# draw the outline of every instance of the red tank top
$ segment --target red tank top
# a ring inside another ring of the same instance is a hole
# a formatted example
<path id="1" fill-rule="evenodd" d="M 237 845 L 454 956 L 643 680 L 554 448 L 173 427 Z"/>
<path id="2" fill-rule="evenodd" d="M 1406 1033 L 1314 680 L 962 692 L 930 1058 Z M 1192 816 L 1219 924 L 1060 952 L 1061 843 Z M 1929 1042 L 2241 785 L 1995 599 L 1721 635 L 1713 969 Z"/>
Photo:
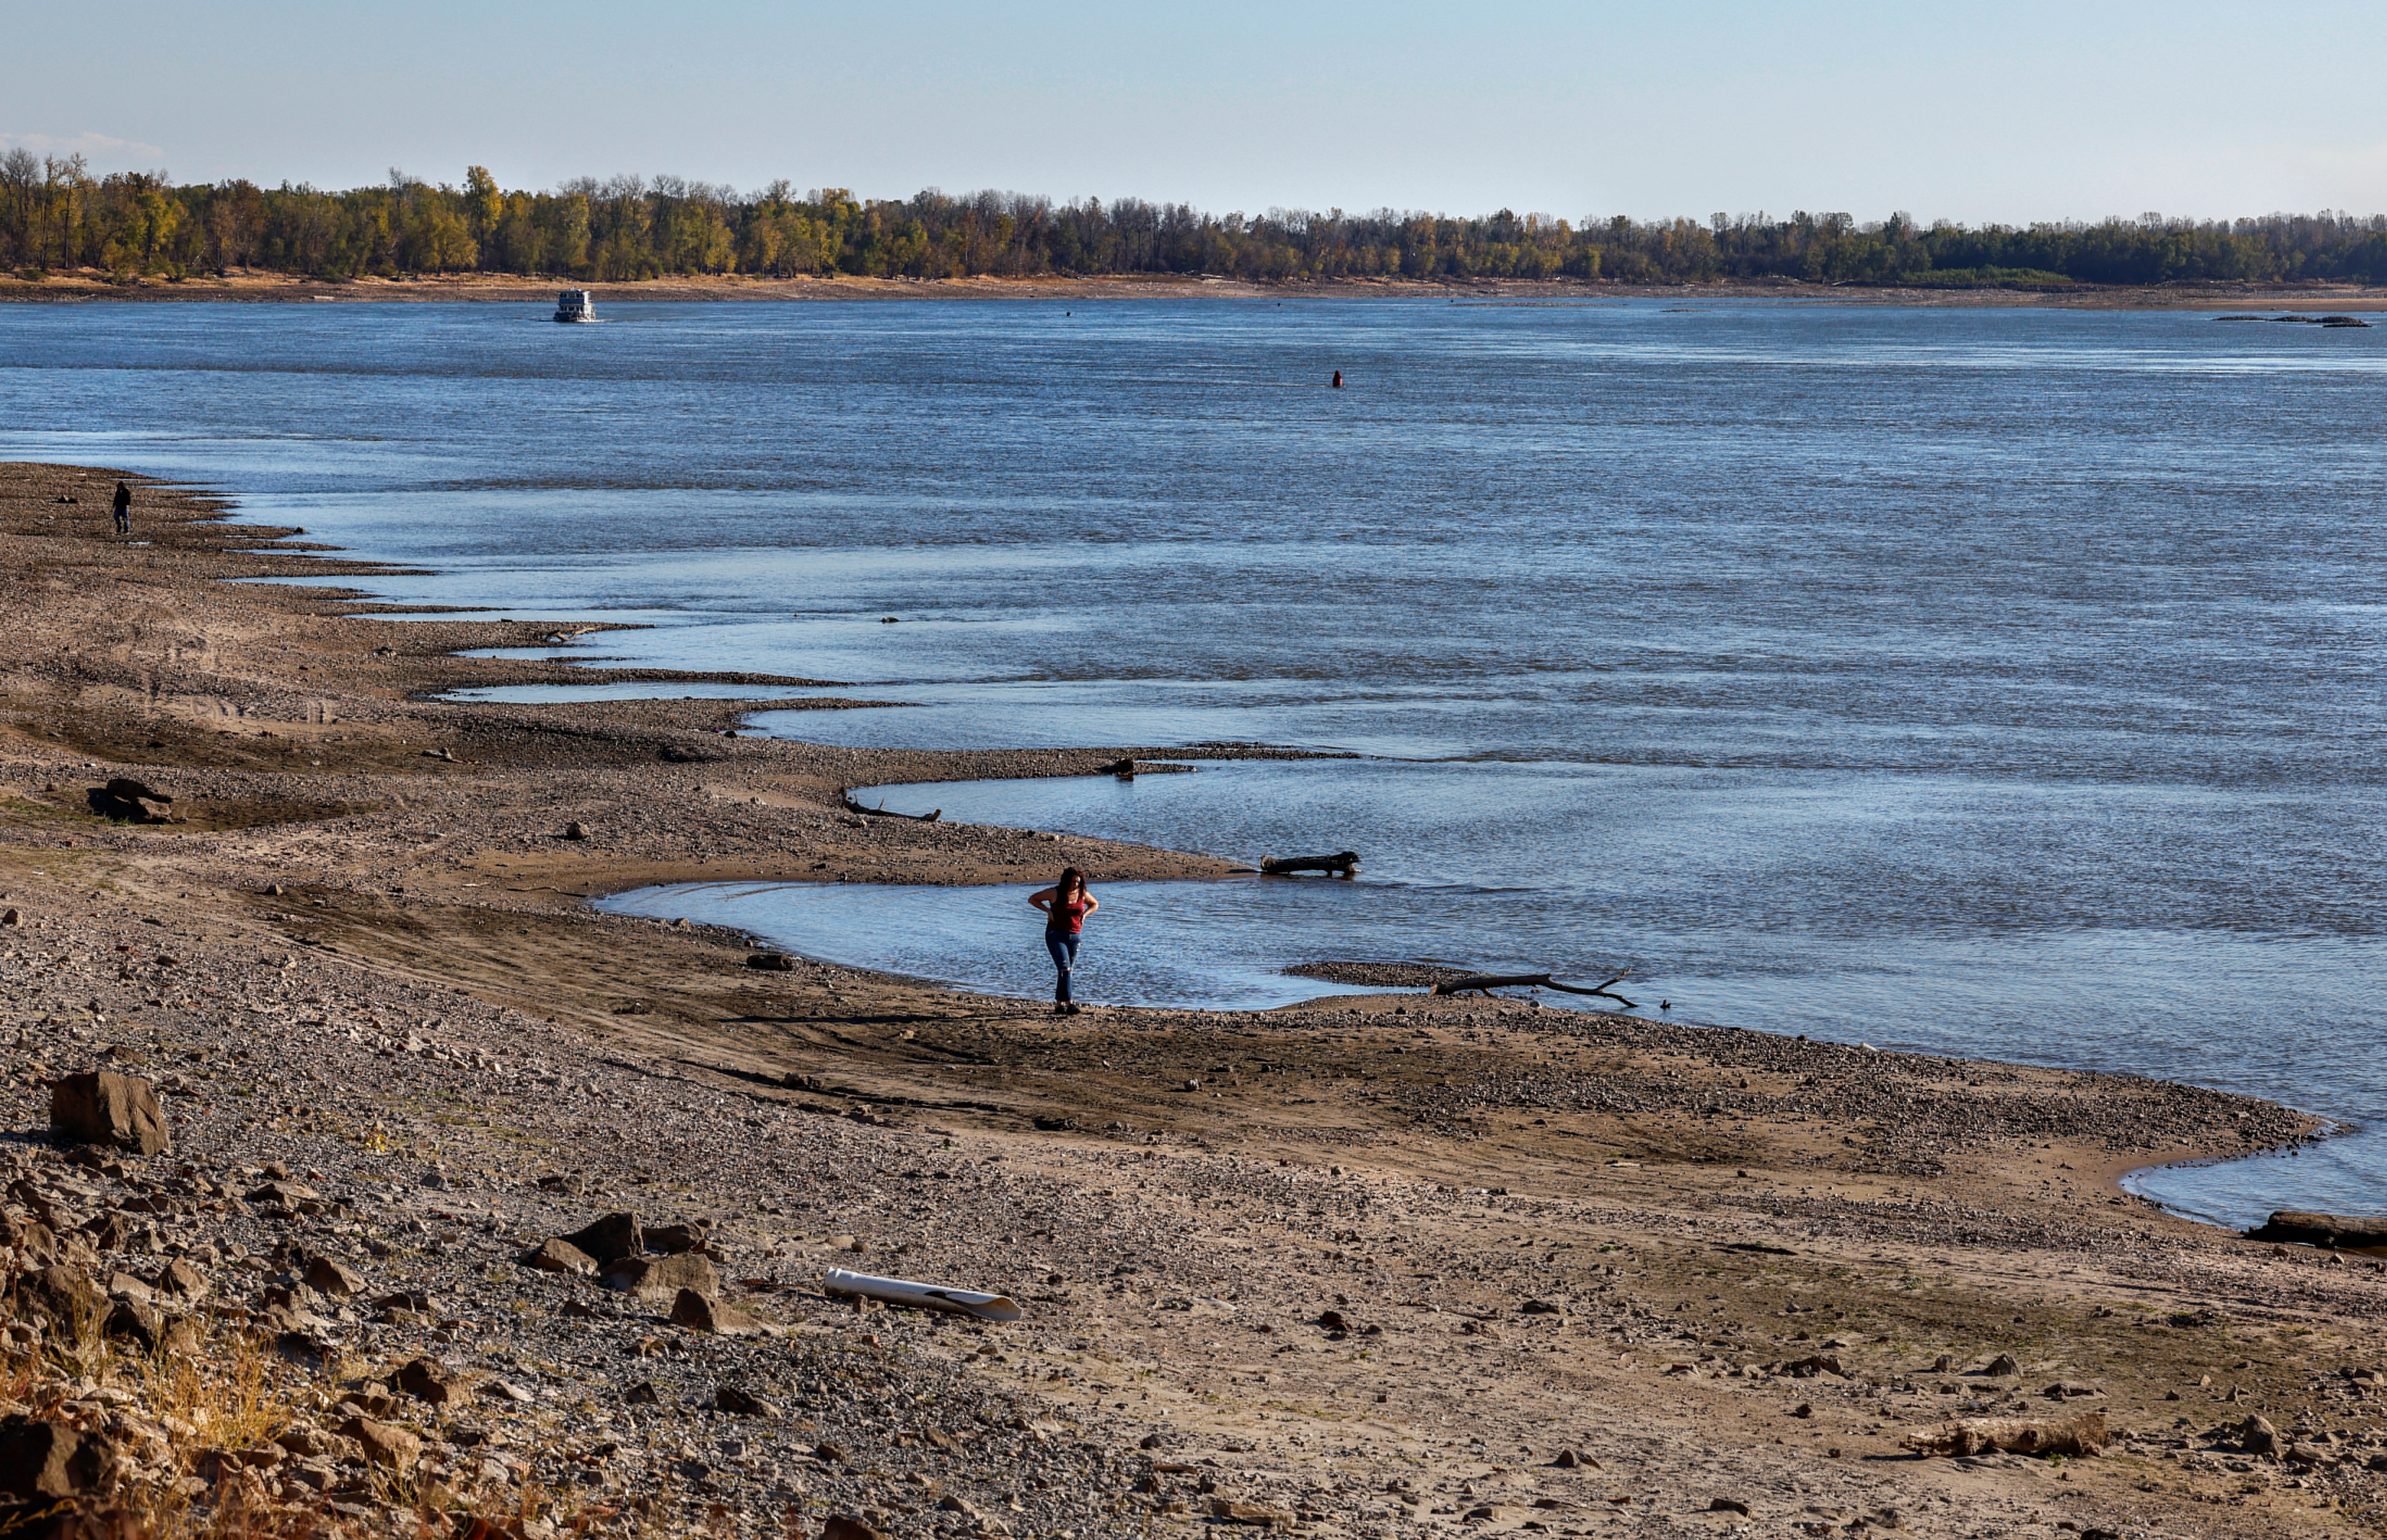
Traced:
<path id="1" fill-rule="evenodd" d="M 1047 930 L 1075 935 L 1081 933 L 1087 904 L 1082 893 L 1078 899 L 1065 903 L 1056 898 L 1048 908 Z"/>

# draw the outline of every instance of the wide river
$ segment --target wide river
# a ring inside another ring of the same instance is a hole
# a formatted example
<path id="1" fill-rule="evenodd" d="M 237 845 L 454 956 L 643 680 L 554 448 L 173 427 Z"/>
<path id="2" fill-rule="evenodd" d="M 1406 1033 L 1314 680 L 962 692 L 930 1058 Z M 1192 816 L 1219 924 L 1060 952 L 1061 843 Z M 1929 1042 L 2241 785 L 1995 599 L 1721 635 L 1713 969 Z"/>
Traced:
<path id="1" fill-rule="evenodd" d="M 1080 968 L 1092 999 L 1269 1004 L 1322 991 L 1280 970 L 1306 960 L 1418 958 L 1632 978 L 1626 993 L 1677 1018 L 2184 1079 L 2280 1098 L 2355 1130 L 2303 1154 L 2133 1179 L 2183 1212 L 2243 1223 L 2276 1206 L 2387 1209 L 2382 682 L 2387 332 L 2149 313 L 1900 309 L 1801 303 L 1105 302 L 613 305 L 599 326 L 553 326 L 541 306 L 0 306 L 0 456 L 100 463 L 223 485 L 255 515 L 440 574 L 378 584 L 390 599 L 653 624 L 583 650 L 665 666 L 761 669 L 849 680 L 907 709 L 760 717 L 770 730 L 859 745 L 1277 743 L 1353 751 L 1353 759 L 1206 765 L 1191 776 L 871 790 L 896 809 L 1123 836 L 1241 857 L 1358 849 L 1361 880 L 1124 886 L 1108 890 Z M 1032 995 L 1046 969 L 1020 891 L 758 886 L 626 895 L 622 905 L 722 918 L 812 954 Z"/>

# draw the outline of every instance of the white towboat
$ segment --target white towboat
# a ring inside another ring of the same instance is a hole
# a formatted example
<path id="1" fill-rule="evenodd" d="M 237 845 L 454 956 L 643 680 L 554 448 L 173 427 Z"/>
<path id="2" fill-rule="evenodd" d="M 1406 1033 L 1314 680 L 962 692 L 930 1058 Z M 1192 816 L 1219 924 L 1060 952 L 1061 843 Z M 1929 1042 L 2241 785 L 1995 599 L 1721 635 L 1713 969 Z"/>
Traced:
<path id="1" fill-rule="evenodd" d="M 587 291 L 576 288 L 561 291 L 553 321 L 560 322 L 583 322 L 595 321 L 593 302 Z"/>

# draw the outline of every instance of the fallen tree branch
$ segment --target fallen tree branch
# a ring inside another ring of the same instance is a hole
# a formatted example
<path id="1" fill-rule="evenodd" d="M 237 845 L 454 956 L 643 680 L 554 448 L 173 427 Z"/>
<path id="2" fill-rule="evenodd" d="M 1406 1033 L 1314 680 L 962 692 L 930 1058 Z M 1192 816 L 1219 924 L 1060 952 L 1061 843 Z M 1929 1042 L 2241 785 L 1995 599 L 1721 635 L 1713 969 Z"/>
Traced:
<path id="1" fill-rule="evenodd" d="M 1346 877 L 1356 874 L 1360 858 L 1357 852 L 1346 851 L 1336 854 L 1290 858 L 1263 857 L 1258 868 L 1263 875 L 1286 875 L 1305 871 L 1321 871 Z"/>
<path id="2" fill-rule="evenodd" d="M 866 808 L 855 802 L 849 794 L 841 795 L 842 805 L 850 813 L 873 817 L 932 823 L 941 820 L 941 808 L 926 814 L 908 814 L 888 810 L 882 805 L 877 808 Z"/>
<path id="3" fill-rule="evenodd" d="M 1610 986 L 1622 981 L 1628 975 L 1618 975 L 1604 980 L 1597 987 L 1572 986 L 1558 982 L 1548 973 L 1498 976 L 1474 975 L 1433 984 L 1430 992 L 1435 995 L 1455 995 L 1471 990 L 1489 995 L 1494 988 L 1526 987 L 1545 988 L 1573 994 L 1603 997 L 1614 1000 L 1629 1008 L 1638 1008 L 1636 1003 L 1611 991 Z"/>

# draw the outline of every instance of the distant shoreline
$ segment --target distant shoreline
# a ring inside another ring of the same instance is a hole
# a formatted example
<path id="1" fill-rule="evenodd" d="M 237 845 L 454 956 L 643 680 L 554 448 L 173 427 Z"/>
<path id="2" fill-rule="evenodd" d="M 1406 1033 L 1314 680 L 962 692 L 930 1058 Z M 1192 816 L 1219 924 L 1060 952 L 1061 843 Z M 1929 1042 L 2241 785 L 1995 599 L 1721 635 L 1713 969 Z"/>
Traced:
<path id="1" fill-rule="evenodd" d="M 2340 311 L 2387 311 L 2387 287 L 2326 283 L 2267 284 L 2206 282 L 2162 285 L 2056 285 L 1912 286 L 1811 284 L 1786 280 L 1650 284 L 1584 281 L 1334 279 L 1267 284 L 1194 274 L 1002 277 L 947 279 L 723 276 L 638 280 L 607 284 L 471 274 L 330 281 L 262 273 L 123 284 L 91 270 L 32 280 L 0 275 L 0 303 L 549 303 L 564 285 L 588 286 L 600 302 L 827 302 L 925 298 L 1010 300 L 1387 298 L 1596 303 L 1637 299 L 1762 300 L 1943 308 Z"/>

